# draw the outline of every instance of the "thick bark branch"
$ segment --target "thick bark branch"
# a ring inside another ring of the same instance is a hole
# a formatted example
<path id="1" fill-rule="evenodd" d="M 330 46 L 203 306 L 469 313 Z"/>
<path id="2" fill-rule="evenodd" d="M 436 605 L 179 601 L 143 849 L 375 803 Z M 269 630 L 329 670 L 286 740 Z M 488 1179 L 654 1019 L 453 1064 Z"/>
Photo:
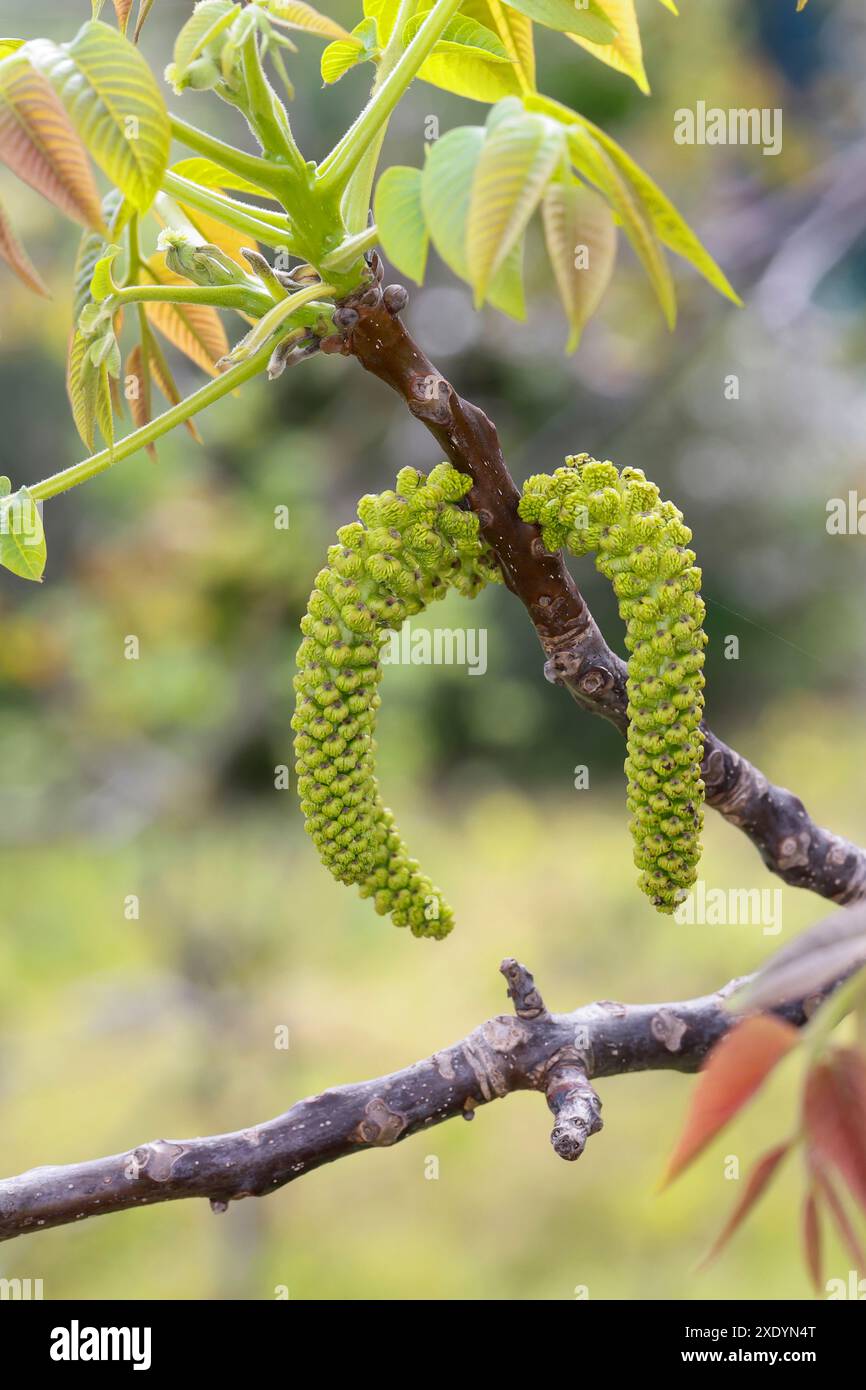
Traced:
<path id="1" fill-rule="evenodd" d="M 627 726 L 626 666 L 607 645 L 559 552 L 552 554 L 545 549 L 537 527 L 522 521 L 517 512 L 519 493 L 506 466 L 496 428 L 483 411 L 461 397 L 416 344 L 397 315 L 407 296 L 395 285 L 382 292 L 376 284 L 337 312 L 342 332 L 322 344 L 325 350 L 355 356 L 363 367 L 391 387 L 432 434 L 454 466 L 474 479 L 469 502 L 498 558 L 506 584 L 523 602 L 546 654 L 545 675 L 551 682 L 563 685 L 582 708 L 605 717 L 624 733 Z M 708 804 L 751 839 L 769 869 L 791 885 L 809 889 L 842 905 L 866 898 L 866 851 L 814 823 L 797 795 L 770 783 L 763 774 L 703 725 L 705 748 L 703 768 Z"/>
<path id="2" fill-rule="evenodd" d="M 189 1198 L 209 1199 L 215 1212 L 246 1196 L 263 1196 L 332 1161 L 371 1148 L 386 1147 L 458 1115 L 472 1120 L 475 1109 L 518 1090 L 536 1090 L 545 1096 L 555 1119 L 550 1141 L 561 1158 L 577 1159 L 590 1135 L 601 1129 L 600 1104 L 590 1079 L 650 1070 L 696 1071 L 712 1047 L 736 1020 L 723 1003 L 738 981 L 702 998 L 662 1005 L 626 1005 L 604 1000 L 565 1014 L 549 1014 L 526 968 L 511 958 L 501 963 L 516 1014 L 492 1017 L 460 1041 L 400 1071 L 373 1080 L 335 1088 L 301 1101 L 275 1119 L 232 1133 L 189 1139 L 152 1141 L 124 1153 L 70 1165 L 40 1167 L 0 1183 L 0 1240 L 135 1207 Z M 817 1001 L 814 995 L 777 1011 L 799 1027 Z"/>

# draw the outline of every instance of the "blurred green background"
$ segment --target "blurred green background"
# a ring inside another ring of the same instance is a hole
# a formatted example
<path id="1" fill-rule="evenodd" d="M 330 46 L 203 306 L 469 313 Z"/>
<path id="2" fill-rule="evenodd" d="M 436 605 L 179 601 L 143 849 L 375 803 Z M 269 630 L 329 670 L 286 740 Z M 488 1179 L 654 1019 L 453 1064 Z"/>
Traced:
<path id="1" fill-rule="evenodd" d="M 294 792 L 274 790 L 274 768 L 290 762 L 291 681 L 300 613 L 327 546 L 363 491 L 389 486 L 399 466 L 437 463 L 430 439 L 376 381 L 331 358 L 222 402 L 202 421 L 203 449 L 180 430 L 161 444 L 157 464 L 141 456 L 46 507 L 49 565 L 41 588 L 0 575 L 0 1173 L 126 1149 L 146 1140 L 244 1127 L 319 1089 L 396 1069 L 443 1046 L 505 1006 L 499 959 L 520 956 L 555 1010 L 597 998 L 678 999 L 720 986 L 825 912 L 820 900 L 783 888 L 783 933 L 767 938 L 757 926 L 683 927 L 657 915 L 634 888 L 618 736 L 543 681 L 540 652 L 521 608 L 499 591 L 434 609 L 430 622 L 488 629 L 487 675 L 442 666 L 389 669 L 379 738 L 382 781 L 408 839 L 458 911 L 458 929 L 440 946 L 399 933 L 326 875 L 303 835 Z M 615 283 L 574 359 L 561 355 L 565 334 L 539 244 L 530 244 L 531 319 L 523 325 L 471 309 L 470 295 L 434 258 L 427 287 L 412 293 L 409 321 L 442 369 L 496 419 L 517 480 L 579 449 L 643 468 L 682 506 L 694 531 L 709 606 L 708 713 L 715 728 L 778 782 L 796 787 L 819 822 L 866 842 L 862 538 L 827 535 L 826 500 L 866 486 L 866 178 L 866 19 L 858 0 L 815 0 L 798 17 L 793 0 L 684 0 L 678 21 L 653 0 L 639 0 L 652 97 L 554 34 L 539 34 L 541 86 L 602 124 L 645 164 L 692 221 L 748 302 L 737 312 L 680 265 L 681 326 L 668 336 L 641 272 L 621 249 Z M 271 1197 L 212 1215 L 205 1203 L 173 1203 L 0 1246 L 0 1276 L 43 1278 L 46 1297 L 271 1298 L 284 1285 L 292 1298 L 570 1299 L 579 1285 L 593 1298 L 807 1298 L 810 1289 L 796 1254 L 800 1174 L 793 1163 L 727 1254 L 699 1279 L 692 1272 L 739 1191 L 722 1173 L 726 1154 L 746 1165 L 792 1121 L 796 1078 L 786 1075 L 669 1195 L 654 1194 L 692 1085 L 674 1074 L 603 1082 L 606 1127 L 576 1167 L 554 1157 L 544 1101 L 522 1094 L 397 1146 L 334 1165 Z M 81 457 L 62 384 L 75 230 L 2 171 L 0 194 L 55 297 L 41 304 L 0 268 L 0 468 L 18 487 Z M 783 108 L 784 151 L 675 146 L 673 111 L 696 103 Z M 317 40 L 298 36 L 296 126 L 305 151 L 320 157 L 364 99 L 366 70 L 320 91 Z M 449 126 L 484 119 L 484 108 L 418 83 L 396 118 L 388 152 L 392 162 L 420 163 L 428 115 Z M 775 888 L 748 842 L 709 814 L 702 874 L 709 887 Z M 90 10 L 85 0 L 0 1 L 0 33 L 68 38 Z M 142 42 L 160 71 L 190 2 L 160 0 Z M 172 102 L 189 120 L 243 138 L 217 101 L 189 94 Z M 585 563 L 577 576 L 612 643 L 621 639 L 611 595 Z M 831 1244 L 827 1274 L 845 1278 L 849 1259 Z M 333 0 L 332 15 L 352 25 L 355 7 Z M 288 532 L 273 527 L 277 505 L 291 509 Z M 140 638 L 140 660 L 123 658 L 128 634 Z M 728 374 L 740 376 L 739 401 L 723 395 Z M 576 766 L 589 767 L 589 790 L 574 790 Z M 278 1026 L 290 1028 L 289 1051 L 274 1048 Z M 439 1157 L 439 1179 L 425 1179 L 427 1156 Z M 739 637 L 739 659 L 724 658 L 729 635 Z M 185 389 L 201 379 L 177 362 Z"/>

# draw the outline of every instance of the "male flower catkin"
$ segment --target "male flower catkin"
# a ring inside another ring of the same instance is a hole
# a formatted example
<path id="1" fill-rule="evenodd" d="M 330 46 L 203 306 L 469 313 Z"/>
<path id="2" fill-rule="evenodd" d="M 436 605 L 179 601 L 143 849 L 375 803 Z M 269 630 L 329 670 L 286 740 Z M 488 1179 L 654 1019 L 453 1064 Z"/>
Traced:
<path id="1" fill-rule="evenodd" d="M 358 505 L 358 521 L 339 529 L 339 543 L 328 550 L 328 566 L 318 574 L 301 627 L 304 637 L 298 652 L 294 717 L 296 768 L 305 826 L 330 872 L 342 883 L 359 885 L 362 897 L 372 897 L 377 911 L 420 936 L 444 937 L 453 927 L 453 914 L 414 860 L 409 858 L 389 810 L 382 803 L 376 778 L 374 732 L 381 676 L 380 647 L 384 636 L 453 588 L 470 597 L 501 576 L 490 548 L 479 538 L 477 518 L 458 504 L 472 486 L 470 479 L 443 462 L 426 477 L 410 467 L 399 472 L 396 490 L 363 497 Z"/>
<path id="2" fill-rule="evenodd" d="M 552 475 L 533 476 L 526 483 L 519 511 L 524 520 L 540 524 L 544 546 L 553 551 L 564 546 L 577 555 L 595 552 L 597 569 L 611 580 L 627 630 L 628 668 L 628 805 L 640 886 L 660 911 L 670 913 L 695 881 L 700 852 L 704 784 L 701 778 L 704 645 L 704 604 L 699 594 L 701 574 L 689 545 L 692 536 L 680 513 L 637 468 L 618 469 L 609 462 L 597 462 L 585 454 L 570 458 Z"/>

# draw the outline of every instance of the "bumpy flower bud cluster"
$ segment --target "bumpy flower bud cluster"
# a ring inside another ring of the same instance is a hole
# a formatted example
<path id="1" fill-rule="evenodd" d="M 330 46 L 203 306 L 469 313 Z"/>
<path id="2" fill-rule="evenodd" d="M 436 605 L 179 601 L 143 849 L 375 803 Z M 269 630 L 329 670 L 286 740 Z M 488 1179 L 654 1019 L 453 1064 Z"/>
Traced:
<path id="1" fill-rule="evenodd" d="M 362 897 L 372 897 L 376 910 L 419 936 L 445 937 L 453 926 L 453 915 L 436 889 L 407 853 L 389 810 L 383 806 L 376 778 L 374 733 L 381 675 L 380 647 L 387 634 L 453 588 L 472 598 L 487 582 L 501 577 L 492 552 L 479 537 L 477 517 L 459 505 L 472 481 L 443 462 L 426 477 L 410 467 L 399 472 L 396 490 L 363 497 L 358 506 L 358 521 L 342 528 L 328 554 L 328 566 L 318 574 L 301 627 L 304 637 L 298 652 L 294 719 L 296 764 L 304 823 L 325 865 L 340 882 L 359 885 Z"/>
<path id="2" fill-rule="evenodd" d="M 564 546 L 576 555 L 595 553 L 597 569 L 611 580 L 627 630 L 628 668 L 628 801 L 640 886 L 660 911 L 671 913 L 696 879 L 703 815 L 704 784 L 701 778 L 704 646 L 704 605 L 699 593 L 701 574 L 689 545 L 692 536 L 678 509 L 637 469 L 622 469 L 580 454 L 552 474 L 529 478 L 519 508 L 522 518 L 540 525 L 544 544 L 552 551 Z"/>

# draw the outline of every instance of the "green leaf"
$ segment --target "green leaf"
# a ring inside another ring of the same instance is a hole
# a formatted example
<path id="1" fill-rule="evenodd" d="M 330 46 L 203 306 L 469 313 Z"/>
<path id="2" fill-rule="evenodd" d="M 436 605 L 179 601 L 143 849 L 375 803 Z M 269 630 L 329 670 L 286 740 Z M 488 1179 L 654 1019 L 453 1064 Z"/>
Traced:
<path id="1" fill-rule="evenodd" d="M 88 450 L 92 452 L 94 445 L 96 418 L 95 400 L 96 392 L 95 374 L 89 361 L 89 342 L 77 328 L 72 337 L 67 362 L 67 391 L 74 422 L 80 437 Z"/>
<path id="2" fill-rule="evenodd" d="M 99 429 L 105 444 L 111 449 L 114 443 L 114 429 L 108 364 L 104 361 L 94 368 L 96 375 L 96 391 L 95 398 L 96 418 Z"/>
<path id="3" fill-rule="evenodd" d="M 347 31 L 338 23 L 329 17 L 321 13 L 302 0 L 255 0 L 274 21 L 287 27 L 334 39 L 347 37 Z M 364 15 L 369 13 L 365 6 Z"/>
<path id="4" fill-rule="evenodd" d="M 356 64 L 373 59 L 379 53 L 376 20 L 371 17 L 361 21 L 346 40 L 339 40 L 328 45 L 322 53 L 321 62 L 321 74 L 324 82 L 329 85 L 335 83 Z"/>
<path id="5" fill-rule="evenodd" d="M 593 184 L 608 202 L 619 219 L 654 288 L 668 326 L 672 329 L 676 321 L 676 299 L 670 272 L 659 242 L 641 206 L 611 160 L 580 124 L 568 128 L 569 151 L 575 168 Z"/>
<path id="6" fill-rule="evenodd" d="M 743 303 L 720 268 L 671 202 L 653 181 L 609 135 L 582 116 L 550 98 L 534 95 L 525 98 L 527 109 L 543 112 L 562 122 L 570 132 L 570 148 L 576 167 L 595 183 L 607 198 L 608 194 L 598 181 L 609 180 L 613 193 L 618 183 L 624 186 L 630 201 L 634 203 L 654 234 L 665 245 L 690 262 L 714 288 L 739 306 Z M 582 130 L 587 139 L 579 137 L 572 142 L 571 135 L 576 129 Z M 622 216 L 628 232 L 629 222 L 609 196 L 615 211 Z M 577 155 L 584 159 L 586 167 L 582 170 Z M 594 145 L 594 154 L 588 141 Z"/>
<path id="7" fill-rule="evenodd" d="M 43 526 L 39 508 L 26 487 L 22 487 L 16 493 L 5 496 L 0 504 L 0 565 L 22 578 L 34 581 L 41 581 L 46 561 L 46 546 Z"/>
<path id="8" fill-rule="evenodd" d="M 393 166 L 385 171 L 379 180 L 375 195 L 374 214 L 384 250 L 397 269 L 419 284 L 423 283 L 429 240 L 421 199 L 422 172 L 418 169 L 401 166 Z"/>
<path id="9" fill-rule="evenodd" d="M 93 159 L 139 211 L 147 211 L 158 191 L 167 162 L 170 143 L 170 125 L 163 98 L 145 59 L 125 37 L 99 20 L 86 23 L 69 45 L 58 45 L 47 39 L 32 40 L 22 50 L 37 69 L 50 81 Z"/>
<path id="10" fill-rule="evenodd" d="M 561 128 L 548 119 L 524 113 L 521 117 L 508 117 L 488 130 L 473 180 L 466 232 L 469 280 L 474 290 L 476 308 L 484 302 L 489 284 L 524 231 L 564 153 L 564 141 Z"/>
<path id="11" fill-rule="evenodd" d="M 506 4 L 541 25 L 564 33 L 575 34 L 599 44 L 611 43 L 615 35 L 615 29 L 596 0 L 589 0 L 578 8 L 572 0 L 503 0 Z"/>
<path id="12" fill-rule="evenodd" d="M 513 60 L 517 77 L 522 90 L 530 92 L 535 88 L 536 77 L 533 30 L 532 21 L 525 15 L 498 0 L 467 0 L 463 7 L 463 12 L 477 19 L 498 33 Z"/>
<path id="13" fill-rule="evenodd" d="M 420 79 L 440 88 L 475 100 L 493 103 L 509 95 L 518 95 L 523 89 L 519 75 L 508 51 L 495 33 L 473 19 L 460 15 L 450 22 L 431 54 L 422 65 L 417 75 Z M 407 44 L 430 12 L 425 11 L 410 20 L 404 31 L 404 39 Z"/>
<path id="14" fill-rule="evenodd" d="M 506 63 L 511 61 L 509 53 L 495 33 L 480 23 L 463 15 L 456 15 L 446 26 L 433 51 L 450 52 L 471 49 L 484 56 L 490 61 Z M 407 47 L 431 12 L 427 9 L 418 13 L 409 20 L 403 31 L 403 46 Z"/>
<path id="15" fill-rule="evenodd" d="M 428 147 L 421 188 L 423 212 L 431 240 L 441 258 L 458 277 L 468 280 L 468 261 L 466 243 L 466 230 L 473 180 L 485 138 L 483 127 L 457 127 Z M 487 297 L 493 306 L 515 318 L 522 319 L 525 315 L 522 286 L 522 245 L 517 243 L 490 284 Z"/>
<path id="16" fill-rule="evenodd" d="M 338 40 L 328 45 L 322 53 L 320 67 L 323 82 L 328 85 L 333 85 L 348 71 L 356 65 L 367 60 L 367 56 L 361 44 L 348 40 Z"/>
<path id="17" fill-rule="evenodd" d="M 171 166 L 171 172 L 210 190 L 225 190 L 244 193 L 264 198 L 272 198 L 273 195 L 246 179 L 224 168 L 214 161 L 204 157 L 195 156 L 183 159 Z"/>
<path id="18" fill-rule="evenodd" d="M 176 90 L 180 91 L 184 88 L 190 67 L 233 21 L 240 12 L 240 6 L 233 0 L 200 0 L 189 18 L 179 31 L 174 45 L 170 79 Z"/>
<path id="19" fill-rule="evenodd" d="M 569 34 L 570 38 L 608 66 L 632 78 L 641 92 L 648 95 L 650 90 L 644 66 L 640 33 L 634 0 L 598 0 L 599 5 L 617 31 L 613 41 L 607 44 L 594 43 L 578 34 Z"/>
<path id="20" fill-rule="evenodd" d="M 122 247 L 116 245 L 109 245 L 95 264 L 89 289 L 91 298 L 96 302 L 100 302 L 117 292 L 117 287 L 114 283 L 111 273 L 111 267 L 117 256 L 121 254 Z"/>
<path id="21" fill-rule="evenodd" d="M 740 307 L 743 301 L 730 284 L 723 272 L 673 204 L 643 169 L 606 133 L 588 121 L 582 120 L 584 126 L 615 163 L 631 187 L 649 218 L 656 233 L 662 243 L 691 263 L 717 291 Z"/>
<path id="22" fill-rule="evenodd" d="M 616 252 L 616 229 L 609 209 L 601 198 L 583 185 L 558 182 L 548 186 L 543 199 L 542 212 L 547 248 L 563 305 L 571 331 L 567 346 L 569 353 L 577 347 L 584 326 L 595 312 L 611 278 Z"/>
<path id="23" fill-rule="evenodd" d="M 400 7 L 400 0 L 363 0 L 363 12 L 365 16 L 375 18 L 377 23 L 377 30 L 380 44 L 384 46 L 390 38 Z"/>

